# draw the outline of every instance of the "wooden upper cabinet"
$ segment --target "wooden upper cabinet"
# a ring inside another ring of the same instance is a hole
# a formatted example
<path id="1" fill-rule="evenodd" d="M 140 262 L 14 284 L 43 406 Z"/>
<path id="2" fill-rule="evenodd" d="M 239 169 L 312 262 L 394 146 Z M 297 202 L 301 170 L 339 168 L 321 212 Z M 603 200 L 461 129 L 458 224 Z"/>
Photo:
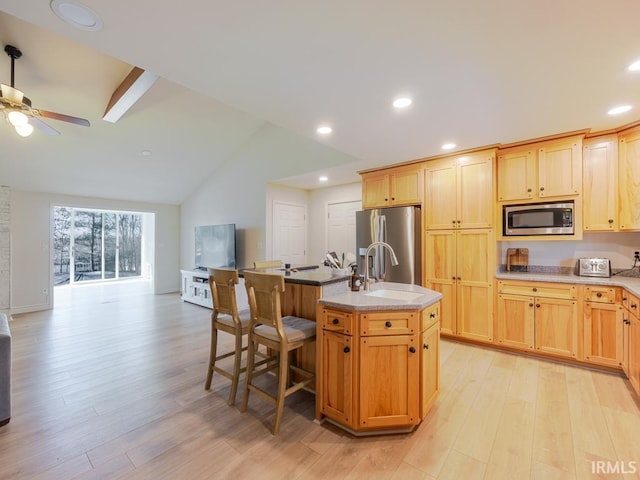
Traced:
<path id="1" fill-rule="evenodd" d="M 536 175 L 535 154 L 534 150 L 528 149 L 499 154 L 497 161 L 498 183 L 498 201 L 528 200 L 534 198 L 537 185 Z"/>
<path id="2" fill-rule="evenodd" d="M 604 136 L 585 140 L 583 152 L 583 229 L 589 231 L 618 231 L 618 165 L 617 136 Z"/>
<path id="3" fill-rule="evenodd" d="M 389 205 L 389 174 L 369 173 L 371 174 L 363 174 L 362 193 L 362 204 L 364 209 L 385 207 Z"/>
<path id="4" fill-rule="evenodd" d="M 498 202 L 539 200 L 556 197 L 575 196 L 581 194 L 582 176 L 582 137 L 572 137 L 563 139 L 543 142 L 506 149 L 499 153 L 497 162 L 498 182 Z"/>
<path id="5" fill-rule="evenodd" d="M 618 177 L 619 199 L 619 229 L 624 231 L 633 230 L 640 230 L 640 129 L 638 129 L 619 136 L 619 173 Z"/>
<path id="6" fill-rule="evenodd" d="M 429 162 L 425 169 L 425 229 L 489 228 L 493 225 L 494 193 L 493 165 L 495 156 L 494 151 L 486 151 L 462 156 Z"/>
<path id="7" fill-rule="evenodd" d="M 421 204 L 423 193 L 423 177 L 421 167 L 412 165 L 411 166 L 386 169 L 384 173 L 378 172 L 372 172 L 363 174 L 363 208 L 378 208 L 390 206 L 409 205 Z"/>

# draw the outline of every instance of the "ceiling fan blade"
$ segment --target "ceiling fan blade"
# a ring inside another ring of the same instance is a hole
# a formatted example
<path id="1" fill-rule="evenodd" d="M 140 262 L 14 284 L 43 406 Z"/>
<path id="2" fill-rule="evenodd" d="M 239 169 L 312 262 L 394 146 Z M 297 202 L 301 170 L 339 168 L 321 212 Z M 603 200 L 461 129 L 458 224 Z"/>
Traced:
<path id="1" fill-rule="evenodd" d="M 66 122 L 88 127 L 90 126 L 90 122 L 88 120 L 80 118 L 58 113 L 48 111 L 39 109 L 34 109 L 33 112 L 36 115 Z"/>
<path id="2" fill-rule="evenodd" d="M 33 126 L 37 128 L 44 133 L 48 135 L 53 136 L 60 135 L 60 132 L 55 129 L 47 124 L 36 117 L 29 117 L 29 123 Z"/>

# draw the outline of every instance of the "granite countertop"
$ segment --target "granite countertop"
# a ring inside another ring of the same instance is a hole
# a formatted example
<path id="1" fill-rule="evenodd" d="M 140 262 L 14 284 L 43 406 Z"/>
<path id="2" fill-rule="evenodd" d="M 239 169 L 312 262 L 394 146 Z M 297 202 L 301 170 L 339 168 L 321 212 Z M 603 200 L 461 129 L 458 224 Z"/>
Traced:
<path id="1" fill-rule="evenodd" d="M 441 293 L 417 285 L 386 282 L 380 282 L 372 285 L 370 291 L 348 292 L 333 296 L 320 298 L 319 304 L 323 306 L 354 311 L 385 310 L 420 310 L 439 301 L 442 297 Z"/>
<path id="2" fill-rule="evenodd" d="M 285 278 L 285 283 L 298 284 L 317 286 L 321 286 L 341 282 L 350 279 L 351 274 L 339 274 L 333 269 L 322 266 L 315 268 L 296 271 L 295 266 L 291 272 L 286 272 L 284 268 L 260 269 L 247 268 L 238 273 L 242 278 L 242 272 L 248 270 L 283 275 Z"/>
<path id="3" fill-rule="evenodd" d="M 615 275 L 611 277 L 592 277 L 580 276 L 565 271 L 559 272 L 547 271 L 549 272 L 513 272 L 499 271 L 495 274 L 497 279 L 510 280 L 535 281 L 548 282 L 568 283 L 590 285 L 595 285 L 616 286 L 625 288 L 634 295 L 640 296 L 640 278 Z"/>

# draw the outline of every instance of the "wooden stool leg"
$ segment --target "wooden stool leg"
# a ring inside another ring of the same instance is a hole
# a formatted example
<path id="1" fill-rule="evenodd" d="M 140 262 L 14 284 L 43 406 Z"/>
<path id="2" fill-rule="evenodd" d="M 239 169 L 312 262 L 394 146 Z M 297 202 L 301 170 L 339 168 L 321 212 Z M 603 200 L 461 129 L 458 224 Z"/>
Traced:
<path id="1" fill-rule="evenodd" d="M 231 388 L 228 401 L 228 405 L 232 406 L 235 402 L 236 393 L 239 381 L 239 377 L 241 368 L 242 346 L 242 334 L 236 334 L 235 339 L 235 350 L 233 371 L 232 378 Z"/>
<path id="2" fill-rule="evenodd" d="M 245 378 L 245 383 L 242 404 L 241 402 L 240 411 L 245 412 L 247 408 L 248 403 L 249 391 L 249 387 L 252 381 L 253 376 L 255 348 L 256 348 L 250 333 L 249 332 L 247 355 L 247 362 Z"/>
<path id="3" fill-rule="evenodd" d="M 217 330 L 214 326 L 215 319 L 212 318 L 211 327 L 211 336 L 210 357 L 209 361 L 207 377 L 205 385 L 205 389 L 209 390 L 211 386 L 214 370 L 217 352 Z"/>
<path id="4" fill-rule="evenodd" d="M 278 434 L 285 401 L 285 392 L 287 388 L 288 376 L 288 352 L 279 351 L 279 358 L 278 387 L 276 401 L 276 410 L 272 433 L 274 435 Z"/>

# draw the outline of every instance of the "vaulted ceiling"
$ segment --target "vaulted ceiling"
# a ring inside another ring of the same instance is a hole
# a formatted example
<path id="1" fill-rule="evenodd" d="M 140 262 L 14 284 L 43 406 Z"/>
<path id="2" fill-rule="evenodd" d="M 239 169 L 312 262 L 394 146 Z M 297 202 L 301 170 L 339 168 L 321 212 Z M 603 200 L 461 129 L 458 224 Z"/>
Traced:
<path id="1" fill-rule="evenodd" d="M 52 138 L 37 131 L 29 138 L 18 137 L 8 124 L 0 124 L 0 183 L 21 189 L 179 204 L 211 174 L 268 123 L 315 141 L 353 161 L 331 167 L 311 162 L 291 178 L 272 180 L 303 188 L 316 188 L 319 173 L 329 174 L 329 185 L 356 180 L 356 170 L 438 154 L 443 143 L 455 142 L 458 149 L 515 141 L 586 128 L 605 130 L 640 119 L 640 72 L 628 72 L 627 65 L 640 58 L 640 2 L 633 0 L 580 0 L 394 1 L 327 1 L 323 2 L 183 0 L 178 4 L 153 0 L 82 1 L 101 16 L 105 27 L 95 32 L 76 29 L 54 15 L 47 0 L 29 1 L 0 0 L 0 42 L 20 47 L 24 56 L 16 62 L 16 87 L 24 91 L 36 107 L 90 119 L 90 129 L 48 120 L 62 135 Z M 101 120 L 112 93 L 134 65 L 158 74 L 161 79 L 115 124 Z M 395 111 L 390 102 L 399 95 L 411 95 L 414 104 L 405 111 Z M 9 84 L 10 62 L 0 51 L 0 82 Z M 629 112 L 617 117 L 607 115 L 607 110 L 622 103 L 635 107 Z M 321 139 L 314 130 L 323 122 L 333 126 L 332 134 Z"/>

